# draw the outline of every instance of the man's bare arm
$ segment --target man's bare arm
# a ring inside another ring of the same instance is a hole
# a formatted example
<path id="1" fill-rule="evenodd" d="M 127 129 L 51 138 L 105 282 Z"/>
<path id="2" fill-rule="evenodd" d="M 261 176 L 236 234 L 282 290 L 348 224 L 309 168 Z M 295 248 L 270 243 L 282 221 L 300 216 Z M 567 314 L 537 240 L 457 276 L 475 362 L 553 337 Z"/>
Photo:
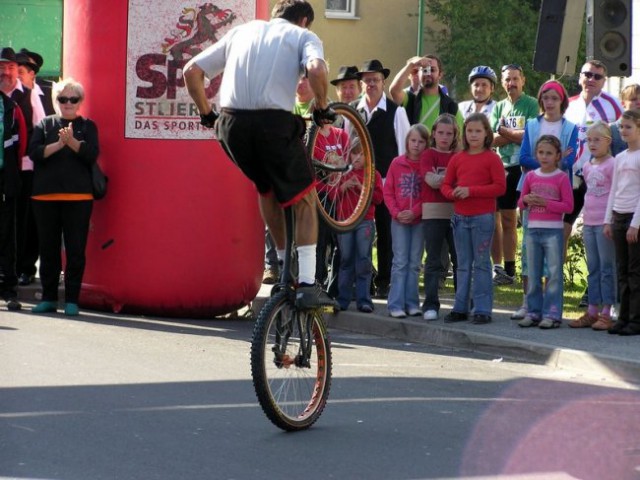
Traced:
<path id="1" fill-rule="evenodd" d="M 188 92 L 202 115 L 206 115 L 211 112 L 212 108 L 207 97 L 206 96 L 204 84 L 205 77 L 204 72 L 197 64 L 190 60 L 183 71 L 183 76 Z"/>
<path id="2" fill-rule="evenodd" d="M 524 134 L 524 129 L 513 129 L 502 126 L 499 131 L 500 132 L 499 136 L 507 140 L 507 143 L 512 143 L 521 144 Z"/>
<path id="3" fill-rule="evenodd" d="M 325 62 L 321 59 L 313 59 L 307 63 L 306 67 L 309 84 L 315 96 L 315 107 L 321 110 L 327 109 L 328 103 L 328 70 Z"/>

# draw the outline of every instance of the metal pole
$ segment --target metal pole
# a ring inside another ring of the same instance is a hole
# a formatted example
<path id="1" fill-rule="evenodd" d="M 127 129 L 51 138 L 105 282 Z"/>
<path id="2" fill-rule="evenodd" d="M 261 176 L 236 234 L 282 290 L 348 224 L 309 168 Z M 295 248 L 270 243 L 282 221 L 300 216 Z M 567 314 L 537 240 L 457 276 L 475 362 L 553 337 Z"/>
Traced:
<path id="1" fill-rule="evenodd" d="M 423 26 L 425 11 L 425 7 L 424 0 L 418 0 L 419 4 L 418 21 L 417 49 L 417 55 L 422 57 L 423 53 L 423 36 L 424 24 Z"/>

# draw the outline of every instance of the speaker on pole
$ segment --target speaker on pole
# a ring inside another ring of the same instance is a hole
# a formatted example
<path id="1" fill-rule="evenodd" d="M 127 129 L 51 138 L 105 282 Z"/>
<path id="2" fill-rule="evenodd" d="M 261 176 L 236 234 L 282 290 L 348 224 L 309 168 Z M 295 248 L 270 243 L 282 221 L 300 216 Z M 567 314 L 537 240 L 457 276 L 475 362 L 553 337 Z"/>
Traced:
<path id="1" fill-rule="evenodd" d="M 556 74 L 574 74 L 576 69 L 577 56 L 584 17 L 586 0 L 543 0 L 540 11 L 533 65 L 534 70 Z"/>
<path id="2" fill-rule="evenodd" d="M 632 64 L 632 32 L 632 6 L 633 0 L 587 0 L 587 30 L 586 34 L 587 46 L 587 58 L 600 60 L 607 66 L 608 76 L 630 76 Z"/>

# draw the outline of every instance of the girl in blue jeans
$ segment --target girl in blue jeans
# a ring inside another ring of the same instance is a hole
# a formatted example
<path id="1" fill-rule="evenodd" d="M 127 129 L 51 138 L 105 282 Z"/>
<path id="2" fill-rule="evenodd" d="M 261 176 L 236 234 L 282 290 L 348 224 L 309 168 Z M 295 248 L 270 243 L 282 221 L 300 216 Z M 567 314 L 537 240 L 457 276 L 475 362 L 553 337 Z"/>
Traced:
<path id="1" fill-rule="evenodd" d="M 596 122 L 587 129 L 587 145 L 593 158 L 583 166 L 583 176 L 587 189 L 583 211 L 583 240 L 586 252 L 588 275 L 588 309 L 581 317 L 569 322 L 569 326 L 575 328 L 590 327 L 595 330 L 607 330 L 612 327 L 611 309 L 616 300 L 615 277 L 615 251 L 613 242 L 604 236 L 604 221 L 608 199 L 611 189 L 615 161 L 611 154 L 612 137 L 611 128 L 606 123 Z"/>
<path id="2" fill-rule="evenodd" d="M 411 126 L 406 138 L 406 153 L 393 159 L 387 174 L 384 186 L 384 200 L 392 219 L 391 225 L 393 257 L 390 289 L 388 297 L 388 307 L 390 316 L 403 319 L 408 314 L 412 316 L 422 316 L 422 310 L 419 304 L 418 279 L 424 243 L 423 228 L 421 223 L 422 207 L 422 186 L 424 182 L 420 174 L 420 159 L 428 144 L 429 134 L 425 126 L 421 124 Z"/>
<path id="3" fill-rule="evenodd" d="M 463 151 L 454 155 L 450 161 L 440 190 L 446 198 L 454 202 L 453 224 L 455 245 L 457 256 L 457 285 L 453 310 L 443 318 L 445 322 L 467 321 L 472 295 L 474 307 L 472 324 L 485 324 L 491 322 L 491 317 L 493 304 L 492 269 L 490 253 L 495 221 L 496 199 L 506 191 L 506 181 L 503 164 L 499 156 L 491 150 L 493 135 L 489 122 L 484 114 L 474 113 L 465 120 L 463 134 Z"/>
<path id="4" fill-rule="evenodd" d="M 375 206 L 381 203 L 383 199 L 382 180 L 380 173 L 376 170 L 374 189 L 371 204 L 363 220 L 354 230 L 337 235 L 340 257 L 340 262 L 338 278 L 338 295 L 337 299 L 341 310 L 347 310 L 353 295 L 353 286 L 355 280 L 357 309 L 364 313 L 373 313 L 373 305 L 370 294 L 370 287 L 372 275 L 372 247 L 375 234 Z M 340 196 L 337 200 L 338 210 L 338 218 L 342 219 L 347 217 L 352 213 L 351 209 L 357 202 L 360 196 L 364 173 L 363 153 L 362 146 L 355 138 L 351 143 L 349 155 L 353 170 L 342 178 L 338 191 Z"/>
<path id="5" fill-rule="evenodd" d="M 552 135 L 542 135 L 536 143 L 535 154 L 540 167 L 528 173 L 525 179 L 518 205 L 521 210 L 527 209 L 529 214 L 528 230 L 525 240 L 527 247 L 529 278 L 526 300 L 527 306 L 527 315 L 518 324 L 522 327 L 531 327 L 538 326 L 543 329 L 556 328 L 561 325 L 563 308 L 563 277 L 564 233 L 563 215 L 573 211 L 573 195 L 572 186 L 568 176 L 559 167 L 562 156 L 562 147 L 559 139 Z M 548 268 L 548 281 L 543 289 L 543 267 L 545 260 Z"/>

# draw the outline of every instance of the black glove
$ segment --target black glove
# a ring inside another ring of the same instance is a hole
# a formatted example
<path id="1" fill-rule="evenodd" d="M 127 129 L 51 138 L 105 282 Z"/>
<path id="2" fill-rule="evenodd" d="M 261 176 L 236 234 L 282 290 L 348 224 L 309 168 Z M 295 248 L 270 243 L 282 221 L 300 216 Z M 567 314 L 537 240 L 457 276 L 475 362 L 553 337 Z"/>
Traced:
<path id="1" fill-rule="evenodd" d="M 219 116 L 217 112 L 216 111 L 212 109 L 209 113 L 204 115 L 200 113 L 200 124 L 208 128 L 214 128 L 215 123 Z"/>
<path id="2" fill-rule="evenodd" d="M 324 109 L 314 109 L 313 114 L 313 120 L 315 124 L 321 127 L 327 124 L 331 124 L 335 122 L 337 115 L 335 111 L 329 106 Z"/>

